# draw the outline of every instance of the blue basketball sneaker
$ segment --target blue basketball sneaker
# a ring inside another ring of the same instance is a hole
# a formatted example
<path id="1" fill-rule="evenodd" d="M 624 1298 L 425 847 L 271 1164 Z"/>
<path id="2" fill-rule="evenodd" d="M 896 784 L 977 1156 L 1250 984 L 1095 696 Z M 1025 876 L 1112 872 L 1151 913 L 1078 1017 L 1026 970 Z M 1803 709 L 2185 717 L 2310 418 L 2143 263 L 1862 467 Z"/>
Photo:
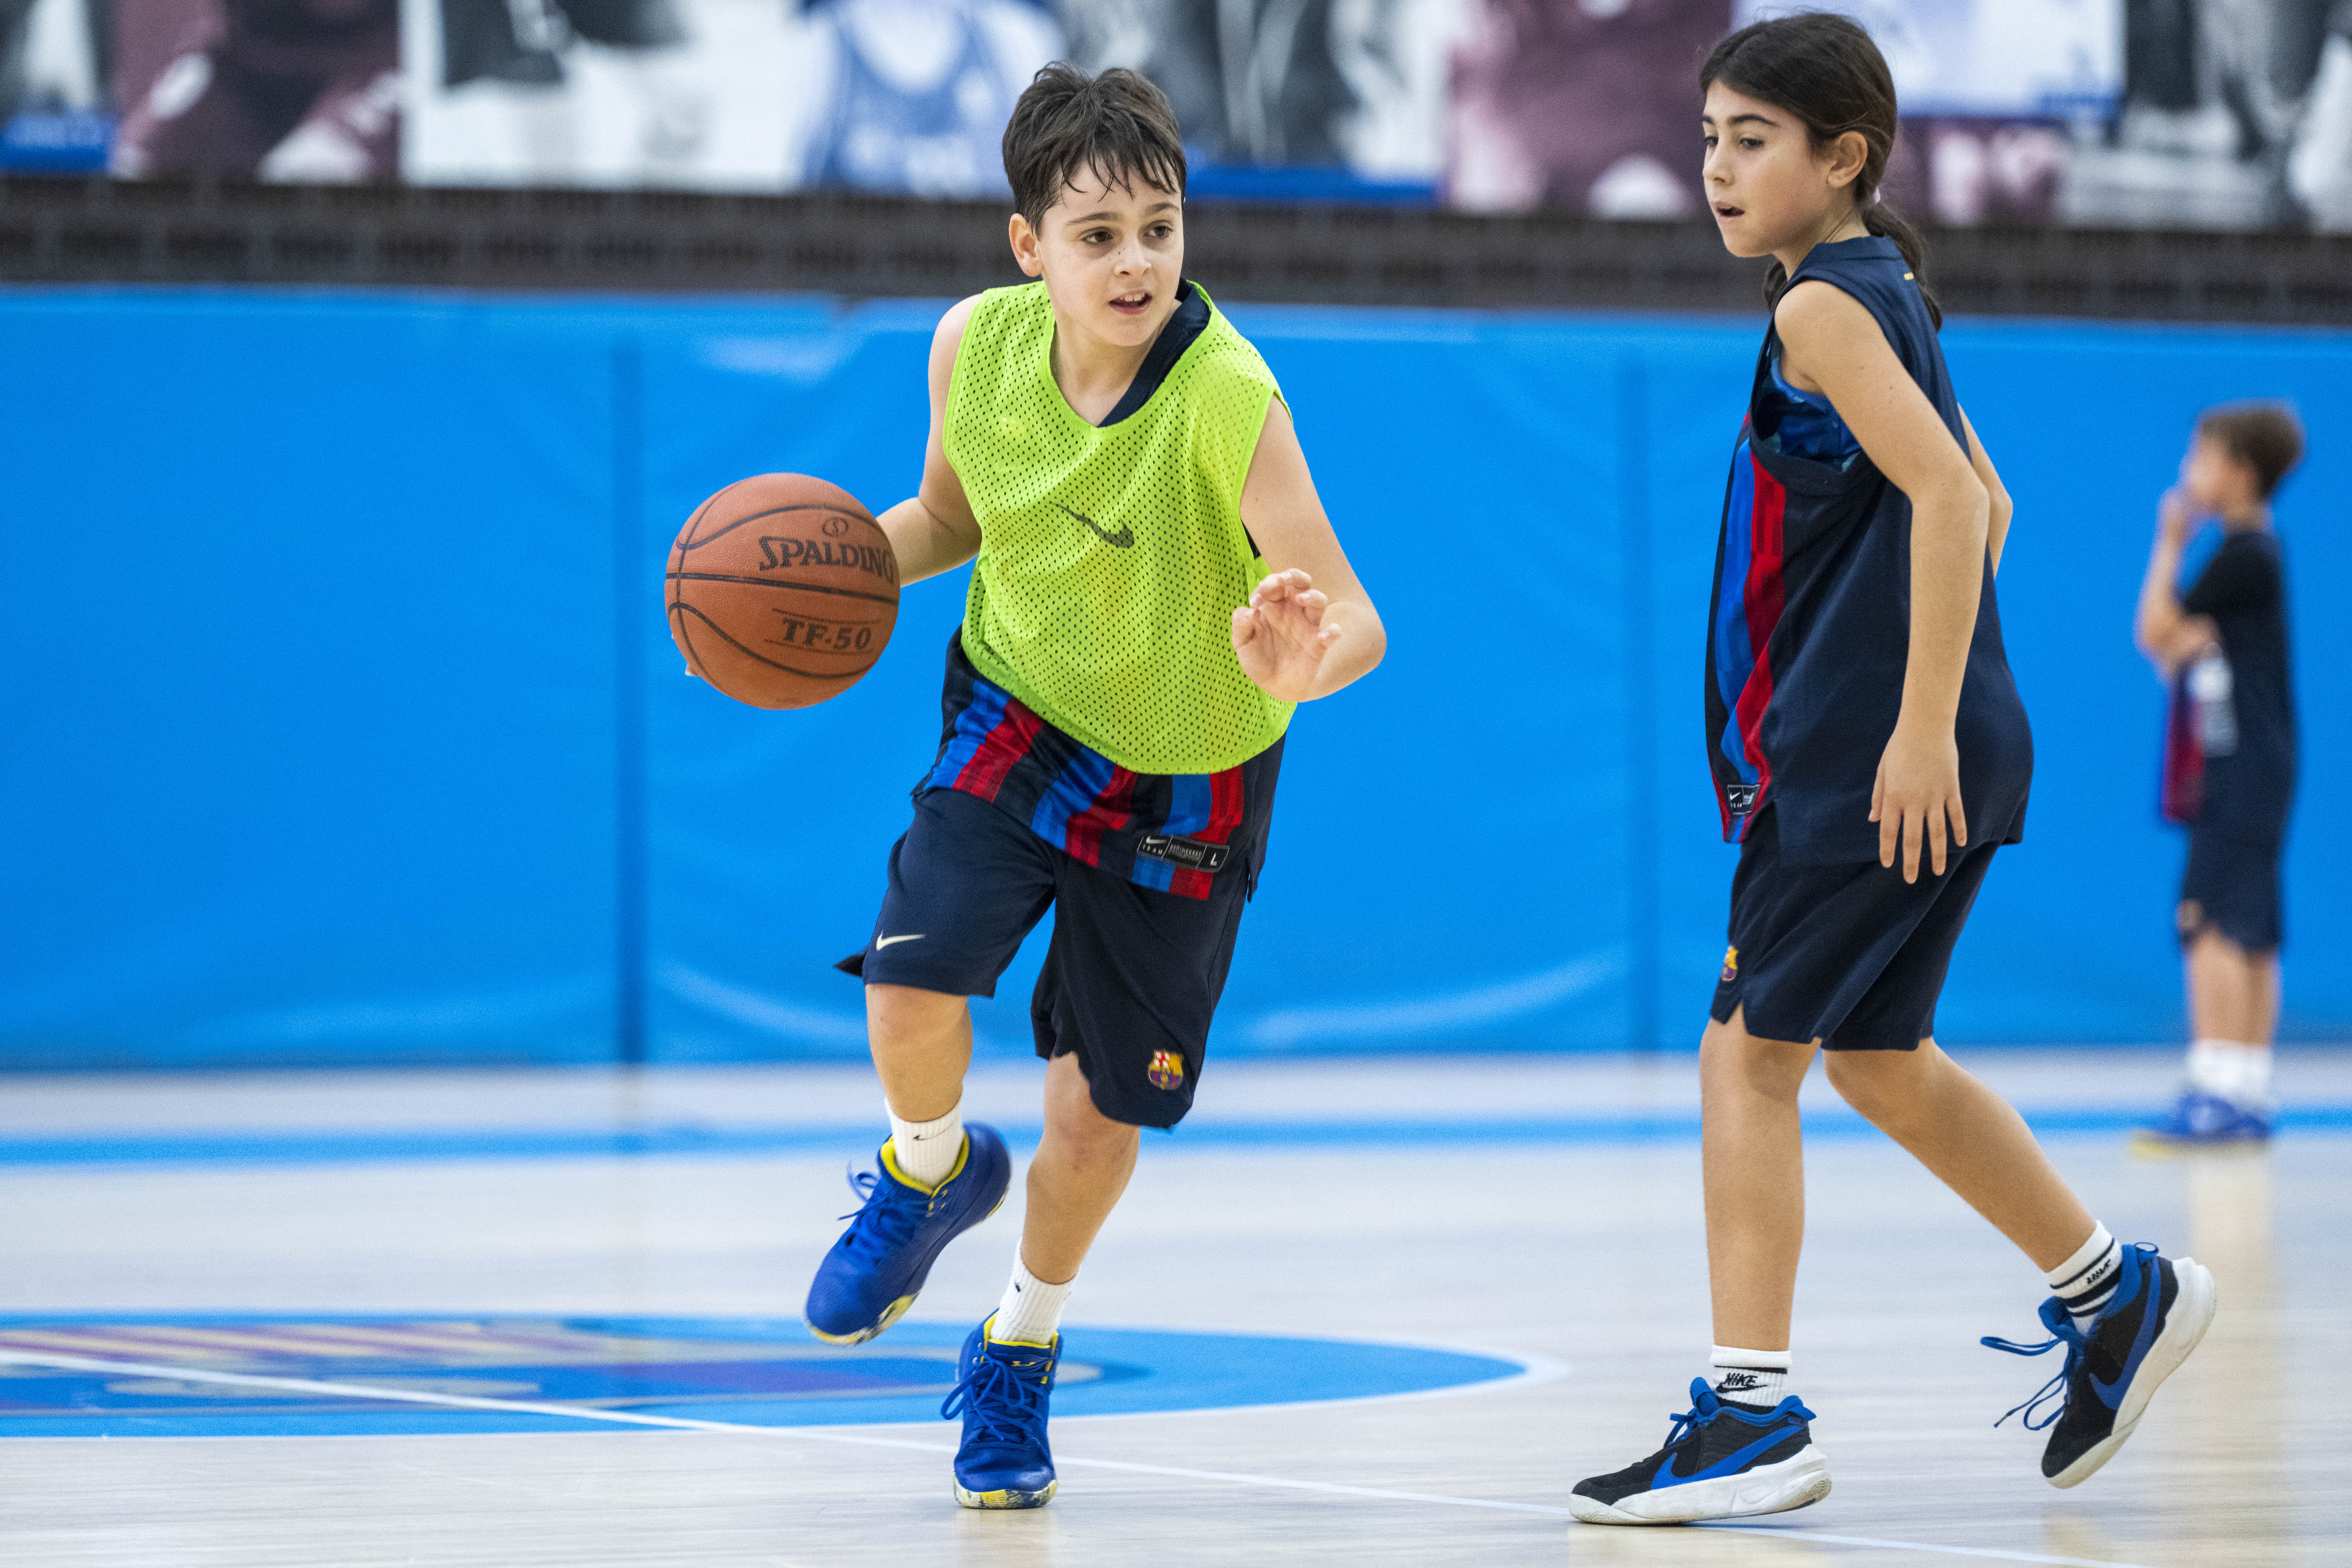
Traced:
<path id="1" fill-rule="evenodd" d="M 2076 1329 L 2063 1301 L 2054 1296 L 2044 1301 L 2039 1315 L 2053 1339 L 2029 1346 L 1988 1335 L 1980 1342 L 1988 1347 L 2030 1357 L 2063 1346 L 2066 1359 L 2059 1373 L 2032 1398 L 2003 1415 L 1997 1426 L 2022 1411 L 2028 1430 L 2052 1429 L 2041 1466 L 2044 1476 L 2055 1488 L 2073 1488 L 2101 1468 L 2131 1435 L 2155 1392 L 2196 1347 L 2212 1321 L 2216 1300 L 2211 1273 L 2190 1258 L 2167 1260 L 2148 1243 L 2125 1248 L 2116 1291 L 2084 1332 Z M 2055 1397 L 2059 1408 L 2037 1421 L 2035 1413 Z"/>
<path id="2" fill-rule="evenodd" d="M 879 1150 L 877 1171 L 852 1176 L 852 1184 L 866 1200 L 821 1263 L 809 1291 L 804 1314 L 813 1334 L 829 1342 L 847 1344 L 872 1339 L 891 1325 L 914 1303 L 938 1255 L 952 1238 L 983 1221 L 1001 1205 L 1010 1184 L 1011 1163 L 1001 1137 L 985 1124 L 966 1123 L 964 1146 L 955 1165 L 935 1187 L 925 1187 L 900 1175 L 888 1141 Z"/>
<path id="3" fill-rule="evenodd" d="M 963 1432 L 953 1469 L 956 1498 L 967 1509 L 1011 1510 L 1043 1507 L 1050 1500 L 1058 1486 L 1046 1434 L 1049 1398 L 1061 1354 L 1060 1334 L 1048 1345 L 1000 1342 L 989 1337 L 993 1313 L 971 1333 L 961 1350 L 960 1381 L 940 1408 L 942 1418 L 962 1417 Z"/>
<path id="4" fill-rule="evenodd" d="M 1780 1512 L 1810 1505 L 1829 1495 L 1831 1480 L 1825 1458 L 1810 1438 L 1811 1412 L 1792 1394 L 1769 1410 L 1724 1401 L 1700 1378 L 1691 1384 L 1693 1408 L 1675 1416 L 1664 1448 L 1622 1470 L 1580 1481 L 1569 1500 L 1576 1519 L 1590 1523 L 1637 1525 L 1679 1523 Z"/>
<path id="5" fill-rule="evenodd" d="M 2193 1088 L 2184 1090 L 2165 1120 L 2135 1131 L 2134 1143 L 2158 1152 L 2208 1147 L 2237 1147 L 2266 1142 L 2273 1135 L 2273 1117 L 2266 1107 L 2250 1106 Z"/>

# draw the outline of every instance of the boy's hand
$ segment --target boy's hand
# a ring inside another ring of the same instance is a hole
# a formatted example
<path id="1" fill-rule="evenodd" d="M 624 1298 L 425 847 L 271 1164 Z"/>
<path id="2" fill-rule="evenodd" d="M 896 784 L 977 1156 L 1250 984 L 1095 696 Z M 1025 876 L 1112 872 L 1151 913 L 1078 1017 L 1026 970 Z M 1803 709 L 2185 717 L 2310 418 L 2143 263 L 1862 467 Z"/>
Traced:
<path id="1" fill-rule="evenodd" d="M 1233 611 L 1231 641 L 1244 673 L 1270 696 L 1289 702 L 1306 701 L 1315 696 L 1325 657 L 1340 637 L 1340 627 L 1323 623 L 1328 596 L 1314 588 L 1307 573 L 1294 569 L 1270 574 L 1253 590 L 1247 605 Z"/>
<path id="2" fill-rule="evenodd" d="M 2161 542 L 2178 547 L 2184 545 L 2193 529 L 2195 515 L 2192 504 L 2182 489 L 2177 487 L 2166 491 L 2159 503 L 2158 536 Z"/>
<path id="3" fill-rule="evenodd" d="M 1879 824 L 1881 866 L 1894 868 L 1900 848 L 1906 883 L 1916 882 L 1923 846 L 1928 849 L 1933 870 L 1939 877 L 1946 869 L 1948 834 L 1954 847 L 1967 844 L 1966 817 L 1959 787 L 1957 748 L 1948 724 L 1937 732 L 1933 726 L 1916 724 L 1906 715 L 1900 718 L 1883 756 L 1874 780 L 1871 820 Z"/>

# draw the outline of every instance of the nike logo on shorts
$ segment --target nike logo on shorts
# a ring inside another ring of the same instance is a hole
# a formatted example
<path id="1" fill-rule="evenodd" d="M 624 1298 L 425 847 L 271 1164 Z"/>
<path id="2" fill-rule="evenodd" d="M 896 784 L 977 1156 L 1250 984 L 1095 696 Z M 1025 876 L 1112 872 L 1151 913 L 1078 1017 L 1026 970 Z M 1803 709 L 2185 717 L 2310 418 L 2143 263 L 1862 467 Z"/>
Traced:
<path id="1" fill-rule="evenodd" d="M 875 940 L 874 946 L 877 951 L 896 943 L 918 940 L 922 940 L 923 933 L 887 937 L 878 937 Z"/>
<path id="2" fill-rule="evenodd" d="M 1106 531 L 1091 518 L 1066 506 L 1059 506 L 1059 510 L 1083 524 L 1105 543 L 1116 548 L 1125 549 L 1133 546 L 1134 536 L 1130 528 L 1123 524 L 1116 533 Z"/>

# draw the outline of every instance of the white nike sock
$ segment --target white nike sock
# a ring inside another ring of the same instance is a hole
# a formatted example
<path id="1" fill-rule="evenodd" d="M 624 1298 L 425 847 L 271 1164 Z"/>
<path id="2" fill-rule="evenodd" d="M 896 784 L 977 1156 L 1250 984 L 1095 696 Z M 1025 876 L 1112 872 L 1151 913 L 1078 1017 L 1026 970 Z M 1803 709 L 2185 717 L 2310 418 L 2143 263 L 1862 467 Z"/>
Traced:
<path id="1" fill-rule="evenodd" d="M 1790 1359 L 1790 1351 L 1769 1352 L 1718 1345 L 1713 1347 L 1709 1368 L 1717 1374 L 1714 1391 L 1719 1398 L 1733 1403 L 1769 1409 L 1777 1406 L 1786 1395 Z"/>
<path id="2" fill-rule="evenodd" d="M 1011 1278 L 995 1314 L 989 1336 L 997 1342 L 1017 1342 L 1043 1346 L 1053 1343 L 1063 1310 L 1076 1279 L 1052 1285 L 1035 1279 L 1017 1254 Z"/>
<path id="3" fill-rule="evenodd" d="M 2046 1275 L 2050 1289 L 2066 1306 L 2075 1327 L 2086 1332 L 2097 1313 L 2114 1294 L 2122 1267 L 2121 1248 L 2104 1224 L 2095 1224 L 2095 1230 L 2080 1248 Z"/>
<path id="4" fill-rule="evenodd" d="M 2270 1099 L 2272 1073 L 2272 1050 L 2270 1047 L 2213 1038 L 2198 1039 L 2188 1053 L 2187 1077 L 2191 1088 L 2252 1110 L 2268 1106 Z"/>
<path id="5" fill-rule="evenodd" d="M 958 1106 L 936 1120 L 921 1122 L 908 1121 L 889 1111 L 893 1161 L 901 1175 L 927 1189 L 934 1188 L 952 1171 L 964 1143 L 960 1100 Z"/>

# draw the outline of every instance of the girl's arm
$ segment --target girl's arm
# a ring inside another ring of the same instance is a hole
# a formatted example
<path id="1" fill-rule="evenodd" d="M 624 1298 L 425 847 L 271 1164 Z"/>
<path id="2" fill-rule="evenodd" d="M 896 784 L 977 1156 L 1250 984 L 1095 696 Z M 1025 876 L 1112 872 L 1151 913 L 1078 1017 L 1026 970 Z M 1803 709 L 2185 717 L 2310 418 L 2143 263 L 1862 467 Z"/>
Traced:
<path id="1" fill-rule="evenodd" d="M 1776 310 L 1776 324 L 1784 348 L 1783 371 L 1794 386 L 1824 394 L 1873 462 L 1912 501 L 1911 617 L 1902 702 L 1895 730 L 1880 759 L 1871 819 L 1880 824 L 1881 865 L 1893 867 L 1900 850 L 1906 881 L 1916 881 L 1923 848 L 1937 875 L 1945 870 L 1948 841 L 1965 846 L 1967 832 L 1954 734 L 1962 680 L 1977 617 L 1987 556 L 1991 505 L 1989 490 L 1938 414 L 1890 347 L 1874 317 L 1858 300 L 1828 284 L 1812 281 L 1790 289 Z"/>
<path id="2" fill-rule="evenodd" d="M 1242 521 L 1265 559 L 1271 573 L 1233 615 L 1232 643 L 1244 673 L 1264 690 L 1281 700 L 1302 701 L 1329 695 L 1370 671 L 1385 654 L 1385 630 L 1378 612 L 1344 553 L 1322 506 L 1286 408 L 1277 397 L 1270 402 L 1241 499 Z"/>
<path id="3" fill-rule="evenodd" d="M 2218 641 L 2218 628 L 2210 618 L 2186 613 L 2176 591 L 2180 562 L 2193 520 L 2189 501 L 2177 490 L 2168 491 L 2159 505 L 2158 529 L 2140 596 L 2136 628 L 2136 643 L 2166 679 Z"/>
<path id="4" fill-rule="evenodd" d="M 1968 438 L 1969 464 L 1989 494 L 1988 552 L 1991 567 L 1997 574 L 2013 510 L 2013 503 L 1963 409 L 1960 417 Z"/>
<path id="5" fill-rule="evenodd" d="M 890 508 L 877 519 L 892 543 L 902 585 L 950 571 L 973 558 L 981 547 L 982 534 L 960 479 L 946 458 L 943 446 L 944 412 L 958 350 L 978 295 L 954 305 L 942 319 L 935 333 L 929 366 L 929 423 L 922 477 L 918 494 Z"/>

